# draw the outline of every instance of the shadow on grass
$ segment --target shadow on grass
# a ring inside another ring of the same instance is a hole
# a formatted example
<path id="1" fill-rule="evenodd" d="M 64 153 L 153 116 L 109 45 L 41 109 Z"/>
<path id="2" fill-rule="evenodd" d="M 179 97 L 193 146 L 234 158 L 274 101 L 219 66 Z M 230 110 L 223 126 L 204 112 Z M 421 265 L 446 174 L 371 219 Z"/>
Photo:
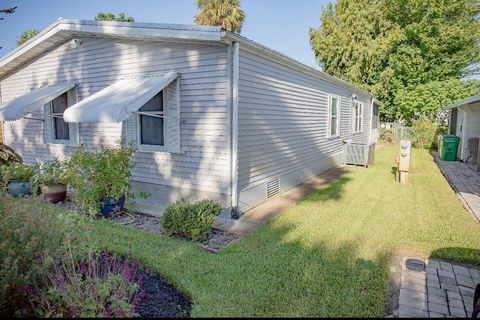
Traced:
<path id="1" fill-rule="evenodd" d="M 350 176 L 346 175 L 349 170 L 345 168 L 337 168 L 339 174 L 334 177 L 326 178 L 326 184 L 321 186 L 316 189 L 312 189 L 312 192 L 306 197 L 302 200 L 315 201 L 324 201 L 333 200 L 337 201 L 341 200 L 345 185 L 353 179 Z"/>
<path id="2" fill-rule="evenodd" d="M 447 248 L 442 248 L 435 250 L 431 253 L 431 257 L 434 258 L 445 259 L 455 261 L 463 261 L 476 267 L 480 267 L 480 249 L 476 249 L 456 247 L 445 247 Z"/>

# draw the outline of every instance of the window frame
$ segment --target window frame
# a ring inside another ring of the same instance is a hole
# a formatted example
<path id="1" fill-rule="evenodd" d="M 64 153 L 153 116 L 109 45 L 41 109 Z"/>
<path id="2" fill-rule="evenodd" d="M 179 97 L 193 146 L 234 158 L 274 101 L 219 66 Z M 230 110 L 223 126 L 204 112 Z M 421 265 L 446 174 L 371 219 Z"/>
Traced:
<path id="1" fill-rule="evenodd" d="M 328 120 L 327 131 L 328 129 L 327 136 L 330 138 L 335 138 L 340 136 L 340 97 L 336 95 L 330 94 L 328 96 Z M 332 103 L 334 98 L 338 99 L 337 100 L 337 104 L 336 125 L 337 123 L 336 129 L 336 133 L 334 134 L 331 133 L 332 113 L 333 107 L 333 103 Z"/>
<path id="2" fill-rule="evenodd" d="M 55 118 L 63 118 L 63 114 L 67 109 L 73 105 L 72 100 L 73 100 L 72 95 L 73 94 L 70 90 L 63 93 L 52 100 L 48 104 L 49 115 L 48 113 L 51 129 L 51 144 L 62 145 L 70 145 L 75 142 L 74 132 L 72 129 L 72 125 L 76 125 L 75 124 L 67 122 L 69 133 L 69 139 L 56 139 L 56 131 Z M 59 113 L 55 113 L 53 109 L 53 104 L 54 100 L 65 94 L 67 95 L 67 107 L 63 113 L 59 117 Z M 76 96 L 76 89 L 75 94 Z"/>
<path id="3" fill-rule="evenodd" d="M 353 130 L 354 133 L 358 133 L 363 131 L 363 120 L 364 106 L 363 102 L 357 101 L 354 106 L 354 115 L 353 119 L 354 123 Z M 357 111 L 357 107 L 358 105 L 359 109 Z M 357 126 L 358 124 L 358 128 L 357 130 Z"/>
<path id="4" fill-rule="evenodd" d="M 166 115 L 167 105 L 167 88 L 163 89 L 155 94 L 156 95 L 162 92 L 163 106 L 163 111 L 140 111 L 141 106 L 135 113 L 136 133 L 137 148 L 139 152 L 167 152 L 167 119 Z M 163 145 L 156 145 L 142 144 L 141 133 L 141 115 L 162 118 L 163 120 L 163 133 L 164 141 Z M 150 101 L 149 99 L 146 103 Z"/>

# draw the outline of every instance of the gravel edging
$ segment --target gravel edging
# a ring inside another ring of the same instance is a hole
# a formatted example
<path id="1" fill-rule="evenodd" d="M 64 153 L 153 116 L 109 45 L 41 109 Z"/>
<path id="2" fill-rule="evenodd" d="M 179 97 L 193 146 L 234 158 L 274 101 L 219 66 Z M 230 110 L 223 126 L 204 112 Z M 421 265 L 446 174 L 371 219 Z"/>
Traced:
<path id="1" fill-rule="evenodd" d="M 130 212 L 126 213 L 122 211 L 107 219 L 110 222 L 123 225 L 158 235 L 168 235 L 161 226 L 160 218 L 136 212 Z M 219 251 L 240 238 L 241 237 L 222 230 L 212 228 L 206 237 L 197 241 L 207 252 L 218 253 Z M 134 221 L 131 220 L 133 215 Z"/>

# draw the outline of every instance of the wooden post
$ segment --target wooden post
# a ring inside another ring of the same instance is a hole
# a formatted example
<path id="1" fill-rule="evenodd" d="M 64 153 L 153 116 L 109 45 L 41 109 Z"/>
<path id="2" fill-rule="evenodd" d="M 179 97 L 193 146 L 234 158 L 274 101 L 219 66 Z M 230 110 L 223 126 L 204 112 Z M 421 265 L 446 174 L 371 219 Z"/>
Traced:
<path id="1" fill-rule="evenodd" d="M 400 143 L 400 153 L 398 165 L 399 177 L 399 182 L 402 183 L 408 183 L 408 176 L 410 163 L 411 149 L 411 141 L 409 140 L 401 140 Z"/>

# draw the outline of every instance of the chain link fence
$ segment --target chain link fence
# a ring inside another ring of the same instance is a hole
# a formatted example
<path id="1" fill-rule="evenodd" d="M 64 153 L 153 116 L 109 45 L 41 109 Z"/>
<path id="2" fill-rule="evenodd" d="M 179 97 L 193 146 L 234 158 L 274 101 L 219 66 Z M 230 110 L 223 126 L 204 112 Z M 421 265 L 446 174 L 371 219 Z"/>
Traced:
<path id="1" fill-rule="evenodd" d="M 380 129 L 379 136 L 380 140 L 391 143 L 395 143 L 401 140 L 411 140 L 414 138 L 415 134 L 412 128 L 404 126 L 400 123 L 396 122 L 382 122 L 380 125 Z"/>

